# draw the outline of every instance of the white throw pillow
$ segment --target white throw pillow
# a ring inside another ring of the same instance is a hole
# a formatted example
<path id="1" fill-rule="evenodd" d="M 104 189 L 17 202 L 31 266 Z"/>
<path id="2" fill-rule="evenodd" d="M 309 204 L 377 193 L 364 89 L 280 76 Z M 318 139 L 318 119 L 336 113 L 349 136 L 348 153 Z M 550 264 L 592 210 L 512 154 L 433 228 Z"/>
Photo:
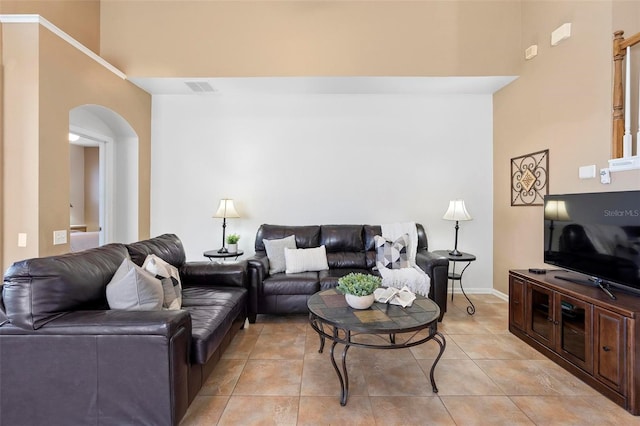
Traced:
<path id="1" fill-rule="evenodd" d="M 164 295 L 164 307 L 173 310 L 180 310 L 182 305 L 181 284 L 178 269 L 161 258 L 153 254 L 149 254 L 146 258 L 142 266 L 142 268 L 150 273 L 161 281 Z"/>
<path id="2" fill-rule="evenodd" d="M 296 249 L 297 247 L 295 239 L 295 234 L 281 239 L 263 240 L 267 256 L 269 260 L 269 274 L 271 275 L 286 271 L 286 264 L 284 252 L 285 248 Z"/>
<path id="3" fill-rule="evenodd" d="M 161 281 L 135 264 L 130 259 L 125 258 L 106 287 L 106 295 L 109 306 L 112 309 L 139 311 L 146 311 L 161 310 L 163 306 L 164 296 Z"/>
<path id="4" fill-rule="evenodd" d="M 286 273 L 288 274 L 304 272 L 325 270 L 329 269 L 326 253 L 326 249 L 324 245 L 319 246 L 321 247 L 304 249 L 293 249 L 285 248 L 284 250 L 286 266 Z"/>

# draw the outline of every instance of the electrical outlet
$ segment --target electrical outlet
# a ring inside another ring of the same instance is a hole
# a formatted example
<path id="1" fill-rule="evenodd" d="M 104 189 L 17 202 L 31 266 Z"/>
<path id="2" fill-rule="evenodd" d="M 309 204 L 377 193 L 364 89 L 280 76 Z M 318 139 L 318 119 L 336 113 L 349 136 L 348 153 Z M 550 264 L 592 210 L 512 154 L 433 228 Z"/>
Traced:
<path id="1" fill-rule="evenodd" d="M 27 234 L 25 233 L 18 233 L 18 247 L 26 247 L 27 245 Z"/>
<path id="2" fill-rule="evenodd" d="M 64 230 L 53 231 L 53 244 L 55 245 L 66 244 L 67 242 L 67 232 L 68 231 Z"/>
<path id="3" fill-rule="evenodd" d="M 525 59 L 529 60 L 537 56 L 538 52 L 538 46 L 536 45 L 530 45 L 525 51 Z"/>
<path id="4" fill-rule="evenodd" d="M 604 169 L 600 169 L 600 179 L 602 184 L 610 184 L 611 182 L 610 170 L 607 168 L 602 168 Z"/>

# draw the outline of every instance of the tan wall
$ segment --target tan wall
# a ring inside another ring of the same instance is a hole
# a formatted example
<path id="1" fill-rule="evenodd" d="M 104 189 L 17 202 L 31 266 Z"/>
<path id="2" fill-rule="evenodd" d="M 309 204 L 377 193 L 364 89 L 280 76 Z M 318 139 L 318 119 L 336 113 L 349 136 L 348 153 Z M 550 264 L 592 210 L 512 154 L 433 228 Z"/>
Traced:
<path id="1" fill-rule="evenodd" d="M 99 192 L 99 147 L 84 147 L 84 208 L 85 222 L 87 226 L 87 231 L 99 231 L 99 207 L 100 203 Z"/>
<path id="2" fill-rule="evenodd" d="M 38 122 L 41 117 L 45 117 L 48 111 L 38 108 L 39 93 L 38 89 L 39 79 L 38 53 L 40 48 L 37 38 L 37 29 L 27 30 L 0 24 L 0 28 L 12 28 L 7 30 L 13 36 L 0 38 L 0 65 L 5 64 L 10 70 L 4 75 L 10 89 L 5 92 L 9 116 L 0 115 L 3 131 L 1 137 L 8 142 L 2 146 L 1 152 L 6 160 L 2 170 L 7 186 L 0 182 L 1 216 L 3 226 L 0 227 L 0 257 L 5 268 L 14 260 L 22 258 L 47 254 L 51 252 L 51 242 L 40 248 L 40 240 L 51 241 L 51 232 L 43 230 L 38 218 L 39 198 L 39 140 Z M 0 14 L 39 14 L 57 26 L 94 52 L 99 52 L 100 18 L 100 0 L 44 1 L 20 0 L 0 0 Z M 17 248 L 17 232 L 27 232 L 27 248 Z M 40 214 L 50 223 L 52 211 L 44 212 Z M 67 250 L 66 246 L 57 246 L 56 251 Z M 57 205 L 54 209 L 56 216 L 61 208 Z M 16 175 L 22 179 L 20 184 L 16 184 Z M 55 190 L 50 199 L 60 195 Z M 65 229 L 69 226 L 60 226 L 55 229 Z M 70 69 L 70 75 L 79 76 Z M 68 128 L 68 112 L 65 123 Z M 68 204 L 65 215 L 68 219 Z M 26 36 L 23 32 L 29 32 L 31 36 Z M 10 56 L 9 60 L 4 60 L 5 56 Z M 0 85 L 6 83 L 4 77 Z"/>
<path id="3" fill-rule="evenodd" d="M 520 0 L 484 1 L 220 1 L 131 1 L 101 0 L 101 56 L 133 77 L 300 76 L 454 76 L 515 75 L 518 68 L 519 48 Z"/>
<path id="4" fill-rule="evenodd" d="M 543 266 L 543 252 L 542 207 L 510 207 L 510 158 L 549 148 L 550 154 L 549 193 L 564 193 L 610 191 L 640 189 L 640 171 L 619 172 L 612 175 L 612 185 L 601 185 L 598 179 L 579 180 L 578 173 L 579 166 L 595 164 L 598 169 L 607 167 L 611 152 L 612 50 L 613 26 L 612 1 L 556 2 L 524 1 L 522 13 L 522 53 L 529 44 L 538 43 L 538 56 L 530 61 L 522 61 L 522 71 L 519 79 L 494 95 L 494 288 L 508 294 L 508 269 Z M 550 33 L 564 22 L 572 22 L 572 37 L 555 47 L 550 47 Z M 631 35 L 640 30 L 628 28 Z"/>
<path id="5" fill-rule="evenodd" d="M 7 258 L 13 259 L 37 256 L 39 251 L 38 224 L 38 211 L 39 205 L 38 192 L 39 164 L 38 87 L 39 70 L 38 63 L 38 40 L 39 30 L 37 24 L 26 24 L 22 25 L 4 24 L 2 52 L 4 65 L 4 98 L 5 104 L 3 126 L 4 143 L 3 180 L 5 184 L 3 190 L 3 266 L 8 267 Z M 27 247 L 17 248 L 18 233 L 27 233 Z"/>
<path id="6" fill-rule="evenodd" d="M 3 225 L 4 217 L 4 175 L 4 131 L 3 132 L 4 125 L 0 130 L 0 259 L 3 259 L 4 241 Z M 0 22 L 0 123 L 4 123 L 4 67 L 2 50 L 3 30 L 2 31 L 3 26 Z"/>
<path id="7" fill-rule="evenodd" d="M 24 252 L 17 249 L 15 242 L 25 220 L 30 236 L 26 254 L 41 256 L 68 252 L 68 245 L 53 245 L 53 231 L 69 229 L 69 146 L 67 138 L 69 127 L 69 110 L 83 104 L 103 105 L 121 115 L 133 128 L 139 137 L 140 155 L 139 183 L 140 203 L 139 207 L 140 237 L 145 238 L 149 233 L 149 200 L 151 99 L 149 95 L 129 82 L 121 79 L 46 29 L 36 24 L 6 24 L 2 49 L 11 48 L 17 57 L 10 61 L 23 70 L 21 75 L 5 73 L 5 88 L 16 87 L 15 93 L 7 94 L 6 99 L 16 116 L 5 116 L 5 126 L 16 133 L 4 140 L 8 144 L 16 144 L 6 154 L 12 158 L 5 165 L 11 165 L 14 173 L 21 172 L 29 186 L 5 168 L 5 176 L 11 176 L 11 180 L 5 180 L 5 238 L 4 267 L 18 259 L 26 257 Z M 27 105 L 23 96 L 27 87 L 33 92 Z M 29 63 L 19 55 L 29 56 Z M 22 201 L 15 205 L 13 197 Z M 9 62 L 5 55 L 5 65 Z"/>
<path id="8" fill-rule="evenodd" d="M 29 0 L 1 0 L 0 5 L 0 14 L 39 14 L 94 52 L 99 53 L 100 19 L 100 0 L 43 0 L 39 1 Z"/>

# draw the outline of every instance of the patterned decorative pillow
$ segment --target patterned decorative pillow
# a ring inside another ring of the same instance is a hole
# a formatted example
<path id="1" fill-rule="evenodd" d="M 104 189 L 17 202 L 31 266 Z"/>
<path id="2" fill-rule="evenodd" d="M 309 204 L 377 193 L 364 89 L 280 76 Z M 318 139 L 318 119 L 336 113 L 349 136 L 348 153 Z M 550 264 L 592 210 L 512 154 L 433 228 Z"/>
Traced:
<path id="1" fill-rule="evenodd" d="M 408 258 L 409 236 L 408 234 L 404 234 L 393 242 L 377 235 L 374 238 L 376 250 L 376 263 L 382 267 L 385 267 L 389 269 L 397 269 L 408 268 L 411 266 Z"/>
<path id="2" fill-rule="evenodd" d="M 160 280 L 162 284 L 164 296 L 164 302 L 163 306 L 171 310 L 177 310 L 181 309 L 182 303 L 182 287 L 178 269 L 154 254 L 150 254 L 146 258 L 142 266 L 142 268 Z"/>

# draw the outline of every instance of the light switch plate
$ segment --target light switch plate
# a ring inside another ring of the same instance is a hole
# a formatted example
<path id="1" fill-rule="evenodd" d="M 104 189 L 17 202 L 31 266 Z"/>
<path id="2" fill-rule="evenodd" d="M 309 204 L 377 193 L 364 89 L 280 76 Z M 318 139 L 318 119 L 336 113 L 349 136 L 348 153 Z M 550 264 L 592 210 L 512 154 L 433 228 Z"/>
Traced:
<path id="1" fill-rule="evenodd" d="M 58 230 L 53 232 L 53 244 L 55 245 L 66 244 L 67 242 L 67 231 L 65 230 Z"/>
<path id="2" fill-rule="evenodd" d="M 27 245 L 27 234 L 25 233 L 18 233 L 18 247 L 26 247 Z"/>
<path id="3" fill-rule="evenodd" d="M 554 46 L 558 45 L 562 41 L 569 38 L 571 35 L 571 23 L 565 23 L 552 32 L 551 37 L 551 45 Z"/>
<path id="4" fill-rule="evenodd" d="M 579 168 L 579 178 L 582 179 L 586 179 L 595 178 L 596 176 L 596 165 L 590 165 L 588 166 L 583 166 Z"/>

